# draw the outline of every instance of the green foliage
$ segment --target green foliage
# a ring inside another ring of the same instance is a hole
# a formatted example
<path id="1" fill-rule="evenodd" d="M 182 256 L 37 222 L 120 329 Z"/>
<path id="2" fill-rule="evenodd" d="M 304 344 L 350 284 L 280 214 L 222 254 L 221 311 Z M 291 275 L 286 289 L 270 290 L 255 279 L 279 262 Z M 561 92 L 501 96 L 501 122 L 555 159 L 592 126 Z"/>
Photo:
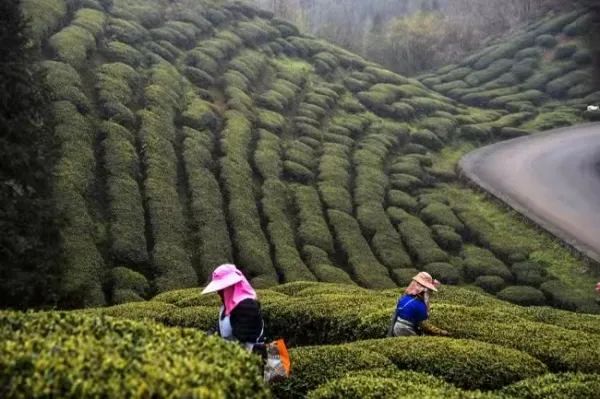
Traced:
<path id="1" fill-rule="evenodd" d="M 556 60 L 560 60 L 570 58 L 577 50 L 577 45 L 573 43 L 569 43 L 558 46 L 555 50 L 554 55 L 554 59 Z"/>
<path id="2" fill-rule="evenodd" d="M 329 209 L 327 213 L 335 234 L 336 239 L 341 247 L 342 252 L 346 258 L 350 269 L 350 273 L 359 284 L 373 288 L 386 288 L 396 286 L 389 277 L 387 271 L 384 266 L 379 263 L 371 251 L 364 237 L 361 232 L 358 224 L 353 217 L 343 212 L 333 209 Z"/>
<path id="3" fill-rule="evenodd" d="M 388 190 L 388 201 L 391 206 L 395 207 L 399 207 L 405 210 L 410 211 L 415 210 L 417 206 L 417 201 L 411 196 L 405 192 L 400 190 Z"/>
<path id="4" fill-rule="evenodd" d="M 200 261 L 200 267 L 197 271 L 200 282 L 207 280 L 216 265 L 233 262 L 232 247 L 223 208 L 223 200 L 218 181 L 210 169 L 213 163 L 212 154 L 214 147 L 210 133 L 197 131 L 189 128 L 184 128 L 183 157 L 189 190 L 189 194 L 191 198 L 190 205 L 192 218 L 197 229 L 197 238 Z"/>
<path id="5" fill-rule="evenodd" d="M 120 303 L 124 303 L 123 299 L 143 300 L 150 288 L 149 283 L 143 275 L 129 268 L 121 266 L 111 269 L 110 283 L 112 290 L 112 302 L 117 304 Z M 123 294 L 130 294 L 127 299 Z"/>
<path id="6" fill-rule="evenodd" d="M 396 218 L 391 212 L 398 211 L 402 211 L 398 208 L 387 209 L 393 222 L 398 223 L 397 228 L 411 256 L 416 259 L 419 264 L 427 264 L 437 262 L 443 262 L 448 259 L 447 254 L 442 250 L 439 247 L 433 239 L 431 234 L 431 230 L 418 218 L 403 212 L 398 212 L 400 217 Z"/>
<path id="7" fill-rule="evenodd" d="M 442 203 L 436 202 L 432 202 L 420 211 L 421 218 L 427 223 L 431 225 L 443 225 L 451 227 L 460 232 L 464 229 L 464 226 L 456 216 L 450 207 Z"/>
<path id="8" fill-rule="evenodd" d="M 557 45 L 558 41 L 557 40 L 553 35 L 548 34 L 544 34 L 539 36 L 536 38 L 536 44 L 541 47 L 548 48 L 553 48 Z"/>
<path id="9" fill-rule="evenodd" d="M 334 254 L 333 240 L 325 219 L 322 209 L 321 202 L 318 193 L 314 187 L 296 184 L 292 186 L 294 197 L 294 202 L 299 219 L 298 236 L 303 244 L 317 247 L 329 254 Z"/>
<path id="10" fill-rule="evenodd" d="M 106 190 L 110 213 L 110 224 L 111 254 L 117 262 L 128 264 L 136 264 L 148 262 L 147 244 L 145 237 L 142 233 L 145 228 L 144 211 L 142 207 L 142 198 L 138 184 L 139 173 L 139 162 L 134 145 L 134 139 L 132 133 L 120 125 L 110 122 L 105 122 L 101 127 L 100 133 L 105 137 L 101 144 L 103 149 L 104 159 L 103 167 L 106 172 Z"/>
<path id="11" fill-rule="evenodd" d="M 464 261 L 464 273 L 466 277 L 473 280 L 480 276 L 487 275 L 493 275 L 501 277 L 505 280 L 509 280 L 512 276 L 510 270 L 498 259 L 489 251 L 485 249 L 472 246 L 464 247 L 463 253 Z"/>
<path id="12" fill-rule="evenodd" d="M 91 108 L 91 103 L 83 91 L 82 86 L 82 82 L 78 73 L 73 67 L 66 63 L 54 61 L 46 61 L 42 63 L 45 73 L 45 78 L 46 84 L 50 92 L 51 99 L 55 101 L 68 101 L 75 105 L 80 113 L 88 113 Z"/>
<path id="13" fill-rule="evenodd" d="M 345 271 L 338 267 L 333 266 L 330 261 L 327 252 L 317 247 L 309 245 L 305 245 L 302 249 L 302 255 L 306 262 L 306 263 L 316 277 L 318 281 L 333 283 L 354 284 L 354 283 L 350 277 Z"/>
<path id="14" fill-rule="evenodd" d="M 498 298 L 514 303 L 525 306 L 536 306 L 545 305 L 546 299 L 543 293 L 537 289 L 529 286 L 509 286 L 497 293 Z"/>
<path id="15" fill-rule="evenodd" d="M 402 397 L 415 397 L 419 396 L 428 397 L 461 398 L 493 398 L 493 394 L 483 394 L 477 391 L 462 391 L 439 379 L 426 374 L 409 371 L 398 371 L 393 373 L 386 373 L 381 372 L 364 375 L 357 373 L 351 373 L 346 377 L 335 379 L 324 384 L 309 393 L 307 397 L 311 399 L 332 399 L 336 398 L 371 399 L 377 398 L 382 399 Z M 390 377 L 381 377 L 388 374 Z"/>
<path id="16" fill-rule="evenodd" d="M 500 392 L 511 397 L 518 397 L 530 399 L 539 399 L 543 398 L 554 399 L 569 397 L 591 397 L 595 395 L 600 387 L 600 377 L 596 374 L 572 373 L 560 373 L 558 374 L 547 374 L 539 377 L 526 379 L 503 388 Z"/>
<path id="17" fill-rule="evenodd" d="M 31 37 L 38 45 L 52 33 L 56 31 L 60 26 L 67 14 L 68 10 L 67 3 L 63 0 L 46 0 L 42 1 L 32 0 L 24 0 L 21 4 L 25 16 L 31 20 L 29 28 Z M 5 15 L 9 15 L 8 11 Z M 20 18 L 14 20 L 16 21 L 20 19 Z"/>
<path id="18" fill-rule="evenodd" d="M 121 62 L 131 66 L 135 68 L 139 66 L 143 61 L 143 55 L 136 49 L 128 44 L 121 42 L 116 41 L 112 41 L 107 44 L 103 50 L 104 53 L 109 60 L 116 62 Z"/>
<path id="19" fill-rule="evenodd" d="M 489 293 L 494 294 L 500 291 L 504 288 L 506 284 L 505 280 L 501 277 L 493 275 L 485 275 L 475 278 L 474 284 Z"/>
<path id="20" fill-rule="evenodd" d="M 434 337 L 402 337 L 389 339 L 358 342 L 349 345 L 384 355 L 399 368 L 428 373 L 441 378 L 461 388 L 474 389 L 495 389 L 528 377 L 538 376 L 546 371 L 544 364 L 535 358 L 517 350 L 475 341 Z"/>
<path id="21" fill-rule="evenodd" d="M 451 284 L 455 285 L 459 283 L 461 279 L 461 275 L 459 270 L 454 266 L 448 263 L 431 263 L 424 266 L 423 269 L 432 275 L 433 278 L 438 280 L 444 284 Z"/>
<path id="22" fill-rule="evenodd" d="M 93 34 L 79 26 L 71 25 L 50 37 L 48 42 L 50 47 L 56 54 L 59 59 L 77 68 L 82 67 L 87 58 L 87 54 L 96 48 L 96 42 Z"/>
<path id="23" fill-rule="evenodd" d="M 67 398 L 80 398 L 128 396 L 139 398 L 150 397 L 202 396 L 226 392 L 231 397 L 268 397 L 268 392 L 260 377 L 257 359 L 253 358 L 241 348 L 192 330 L 166 328 L 158 325 L 86 315 L 78 315 L 67 313 L 25 313 L 3 312 L 0 319 L 2 341 L 0 353 L 2 396 L 7 398 L 60 396 Z M 69 355 L 74 351 L 81 356 Z"/>
<path id="24" fill-rule="evenodd" d="M 557 78 L 549 82 L 546 86 L 546 90 L 551 96 L 559 98 L 563 98 L 570 88 L 575 86 L 580 83 L 590 82 L 593 79 L 590 75 L 583 71 L 575 70 L 563 76 Z"/>
<path id="25" fill-rule="evenodd" d="M 286 210 L 288 207 L 287 188 L 282 182 L 277 179 L 267 179 L 263 185 L 263 197 L 261 202 L 263 211 L 266 217 L 268 223 L 267 228 L 270 238 L 270 242 L 274 250 L 274 256 L 275 266 L 285 282 L 298 281 L 308 281 L 315 280 L 314 276 L 303 262 L 296 248 L 295 241 L 295 236 L 289 219 L 286 214 Z"/>
<path id="26" fill-rule="evenodd" d="M 446 225 L 432 225 L 431 228 L 433 233 L 433 237 L 436 242 L 443 249 L 449 251 L 456 251 L 460 250 L 463 244 L 462 238 L 453 228 Z"/>
<path id="27" fill-rule="evenodd" d="M 305 394 L 330 380 L 342 377 L 348 372 L 367 369 L 372 370 L 393 370 L 394 366 L 385 356 L 360 348 L 345 346 L 334 346 L 328 347 L 319 346 L 292 349 L 290 355 L 294 360 L 294 372 L 288 379 L 274 387 L 275 395 L 286 396 L 290 393 L 297 395 Z"/>

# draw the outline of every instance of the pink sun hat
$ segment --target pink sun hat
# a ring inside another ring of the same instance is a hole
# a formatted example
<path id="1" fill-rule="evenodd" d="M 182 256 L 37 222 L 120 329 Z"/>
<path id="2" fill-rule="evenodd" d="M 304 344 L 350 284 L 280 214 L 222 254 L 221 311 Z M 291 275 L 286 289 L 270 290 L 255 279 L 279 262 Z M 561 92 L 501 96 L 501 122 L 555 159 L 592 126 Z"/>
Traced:
<path id="1" fill-rule="evenodd" d="M 235 265 L 231 264 L 223 264 L 215 269 L 212 274 L 212 278 L 210 283 L 204 288 L 201 294 L 213 293 L 219 291 L 236 284 L 244 280 L 244 277 L 241 271 L 237 269 Z"/>

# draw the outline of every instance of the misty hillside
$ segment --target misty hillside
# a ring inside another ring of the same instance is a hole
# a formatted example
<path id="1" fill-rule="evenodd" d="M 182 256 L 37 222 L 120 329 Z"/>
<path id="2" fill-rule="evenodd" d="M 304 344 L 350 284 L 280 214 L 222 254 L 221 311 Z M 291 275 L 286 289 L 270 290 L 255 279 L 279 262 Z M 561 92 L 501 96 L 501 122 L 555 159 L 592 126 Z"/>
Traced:
<path id="1" fill-rule="evenodd" d="M 570 309 L 598 311 L 592 295 L 578 290 L 593 277 L 577 272 L 582 263 L 548 237 L 502 211 L 475 192 L 456 183 L 454 146 L 469 146 L 583 120 L 581 105 L 594 97 L 586 85 L 588 60 L 577 40 L 583 9 L 540 23 L 535 29 L 421 80 L 404 78 L 324 41 L 301 35 L 295 27 L 264 12 L 237 2 L 136 0 L 27 0 L 23 7 L 32 20 L 32 41 L 41 48 L 52 96 L 60 158 L 54 173 L 55 198 L 66 221 L 61 229 L 63 261 L 56 290 L 59 306 L 91 306 L 139 300 L 160 292 L 204 284 L 215 265 L 235 261 L 259 288 L 299 280 L 357 284 L 369 288 L 390 288 L 406 283 L 418 268 L 427 270 L 446 284 L 473 283 L 500 297 L 521 304 L 549 304 Z M 546 34 L 560 43 L 556 50 L 546 50 Z M 529 286 L 506 292 L 505 286 Z M 554 122 L 556 112 L 567 116 Z"/>

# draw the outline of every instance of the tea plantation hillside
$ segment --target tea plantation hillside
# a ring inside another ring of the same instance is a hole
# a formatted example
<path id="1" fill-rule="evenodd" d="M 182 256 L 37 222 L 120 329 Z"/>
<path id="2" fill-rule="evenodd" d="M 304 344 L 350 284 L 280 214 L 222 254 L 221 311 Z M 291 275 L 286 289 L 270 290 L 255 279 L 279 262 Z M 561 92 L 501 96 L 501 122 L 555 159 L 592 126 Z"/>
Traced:
<path id="1" fill-rule="evenodd" d="M 63 263 L 56 289 L 58 307 L 85 307 L 144 300 L 157 293 L 204 284 L 213 268 L 223 262 L 236 262 L 259 289 L 299 280 L 354 284 L 368 288 L 389 289 L 405 284 L 418 269 L 425 269 L 446 284 L 474 284 L 509 301 L 526 305 L 546 305 L 597 313 L 590 266 L 561 247 L 559 243 L 458 183 L 453 167 L 459 153 L 470 146 L 531 131 L 550 117 L 552 125 L 582 121 L 580 105 L 597 96 L 584 85 L 589 59 L 577 43 L 587 11 L 583 9 L 543 21 L 532 30 L 474 56 L 464 64 L 419 81 L 402 77 L 316 38 L 302 36 L 294 26 L 239 2 L 136 0 L 24 0 L 24 10 L 31 19 L 32 43 L 40 48 L 54 102 L 53 107 L 60 157 L 54 173 L 55 198 L 66 221 L 61 230 Z M 562 42 L 556 51 L 532 47 L 545 33 Z M 494 89 L 488 102 L 472 101 L 468 95 Z M 527 62 L 510 72 L 516 54 Z M 560 74 L 567 87 L 554 83 Z M 466 78 L 453 89 L 448 84 Z M 566 30 L 565 36 L 550 35 Z"/>
<path id="2" fill-rule="evenodd" d="M 579 314 L 546 307 L 522 307 L 506 303 L 487 294 L 460 287 L 445 286 L 432 300 L 432 322 L 450 332 L 450 337 L 405 337 L 384 339 L 392 310 L 402 289 L 371 291 L 354 285 L 296 282 L 258 291 L 269 337 L 284 336 L 291 347 L 292 374 L 289 379 L 271 386 L 270 393 L 276 398 L 390 398 L 422 396 L 434 398 L 596 398 L 600 383 L 600 316 Z M 217 322 L 218 295 L 200 295 L 200 289 L 194 288 L 163 293 L 148 301 L 62 313 L 30 313 L 0 312 L 0 371 L 0 391 L 3 397 L 19 397 L 16 392 L 27 393 L 27 397 L 47 397 L 48 391 L 63 397 L 112 396 L 115 392 L 132 397 L 256 397 L 269 394 L 256 379 L 259 374 L 254 361 L 238 347 L 193 330 L 212 330 Z M 103 360 L 98 368 L 90 368 L 88 362 L 101 354 Z M 67 356 L 77 346 L 78 356 Z"/>
<path id="3" fill-rule="evenodd" d="M 422 76 L 420 80 L 427 86 L 454 99 L 474 106 L 501 109 L 518 114 L 535 113 L 535 117 L 515 121 L 514 126 L 528 130 L 547 130 L 555 127 L 571 125 L 580 121 L 581 111 L 588 105 L 600 102 L 598 77 L 593 75 L 592 65 L 593 55 L 589 49 L 594 36 L 589 34 L 593 29 L 594 19 L 593 14 L 582 9 L 576 9 L 568 14 L 547 17 L 531 25 L 525 30 L 514 34 L 467 58 L 459 64 L 447 66 L 432 74 Z M 484 137 L 493 134 L 493 125 L 473 125 L 468 128 L 471 135 Z M 505 132 L 499 132 L 501 137 L 510 137 L 520 133 L 508 128 Z M 595 119 L 597 115 L 588 115 Z"/>

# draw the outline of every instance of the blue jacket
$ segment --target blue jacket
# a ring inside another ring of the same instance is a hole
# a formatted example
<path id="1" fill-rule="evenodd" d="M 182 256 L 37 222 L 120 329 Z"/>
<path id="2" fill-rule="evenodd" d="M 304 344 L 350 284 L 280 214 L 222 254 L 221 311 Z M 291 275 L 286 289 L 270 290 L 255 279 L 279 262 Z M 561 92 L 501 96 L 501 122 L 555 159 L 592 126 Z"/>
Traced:
<path id="1" fill-rule="evenodd" d="M 408 295 L 403 295 L 399 300 L 397 304 L 396 311 L 396 317 L 411 322 L 416 329 L 421 322 L 425 321 L 428 317 L 426 304 L 422 300 L 416 296 Z"/>

